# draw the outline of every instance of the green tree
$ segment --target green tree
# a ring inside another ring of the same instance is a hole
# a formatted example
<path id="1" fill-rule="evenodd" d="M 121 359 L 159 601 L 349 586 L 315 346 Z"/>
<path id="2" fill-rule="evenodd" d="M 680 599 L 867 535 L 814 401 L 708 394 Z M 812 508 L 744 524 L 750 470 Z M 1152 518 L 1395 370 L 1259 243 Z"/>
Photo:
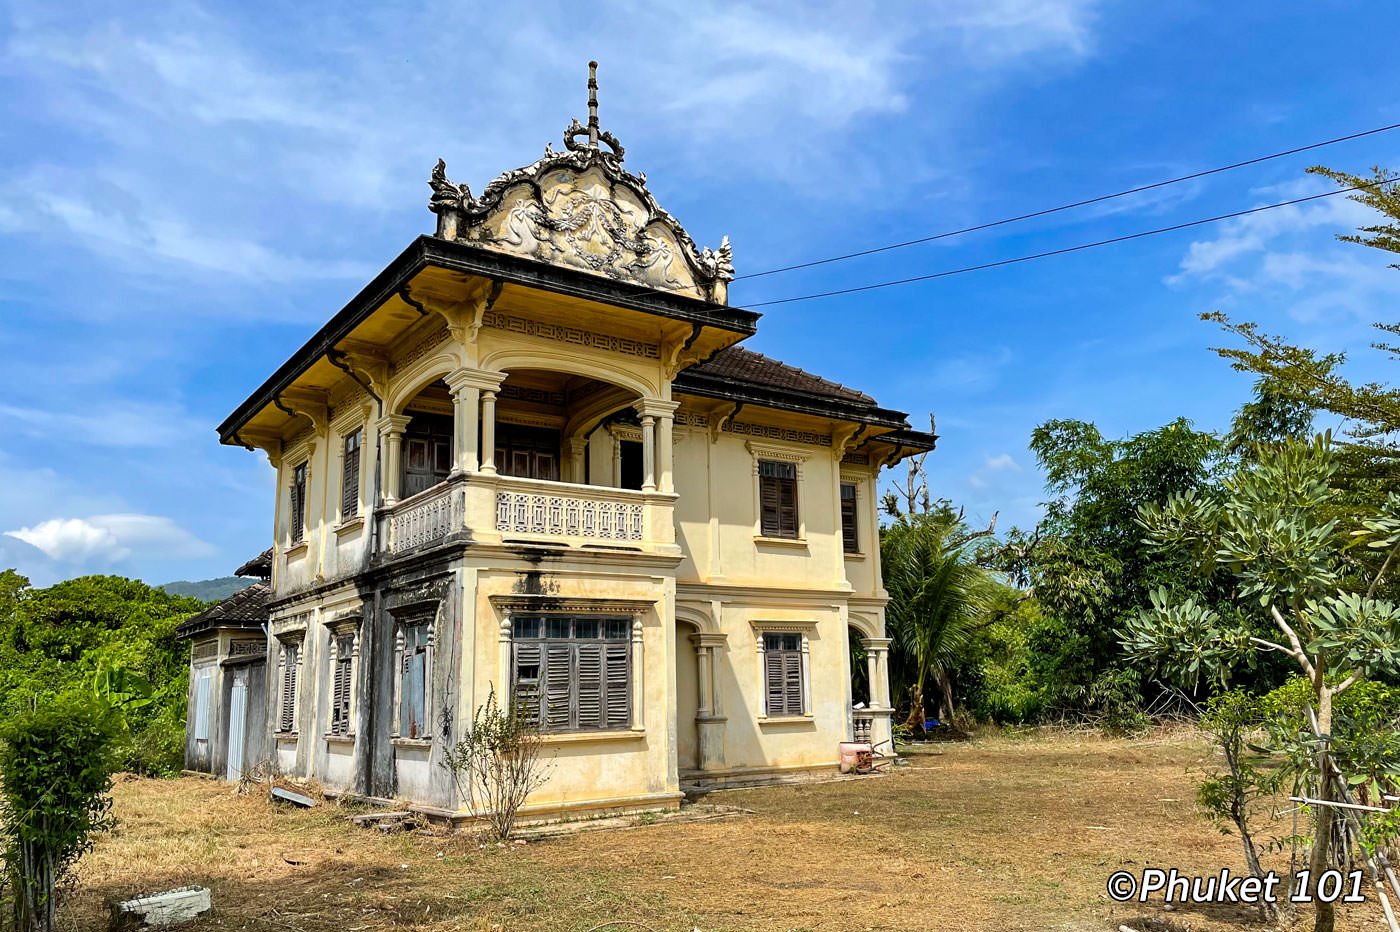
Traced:
<path id="1" fill-rule="evenodd" d="M 1144 505 L 1140 517 L 1152 546 L 1184 556 L 1203 575 L 1223 569 L 1235 580 L 1237 608 L 1262 613 L 1275 630 L 1268 636 L 1190 595 L 1176 596 L 1163 587 L 1152 593 L 1152 605 L 1130 620 L 1124 633 L 1124 646 L 1136 657 L 1152 660 L 1181 677 L 1224 676 L 1262 651 L 1290 659 L 1312 686 L 1319 737 L 1313 762 L 1319 799 L 1332 800 L 1328 738 L 1332 734 L 1334 699 L 1369 675 L 1400 664 L 1400 608 L 1376 593 L 1400 552 L 1400 495 L 1390 495 L 1381 507 L 1348 528 L 1334 513 L 1338 462 L 1329 437 L 1320 436 L 1310 443 L 1293 442 L 1259 450 L 1256 461 L 1244 464 L 1224 482 L 1219 494 L 1177 493 L 1160 505 Z M 1317 806 L 1310 866 L 1316 879 L 1328 865 L 1333 809 Z M 1352 554 L 1359 547 L 1383 553 L 1379 569 L 1372 571 Z M 1334 919 L 1331 904 L 1317 903 L 1317 931 L 1330 932 Z"/>
<path id="2" fill-rule="evenodd" d="M 981 630 L 990 622 L 989 610 L 1001 585 L 973 560 L 973 543 L 981 535 L 969 534 L 956 518 L 946 511 L 902 516 L 881 533 L 881 550 L 884 584 L 891 598 L 886 611 L 886 625 L 893 642 L 890 660 L 896 695 L 907 694 L 909 703 L 908 725 L 922 728 L 930 682 L 937 688 L 939 718 L 951 718 L 955 701 L 951 674 Z"/>
<path id="3" fill-rule="evenodd" d="M 0 828 L 3 837 L 3 859 L 12 897 L 12 915 L 16 932 L 49 932 L 53 926 L 56 889 L 84 853 L 91 848 L 93 836 L 109 827 L 112 750 L 121 728 L 111 706 L 89 694 L 67 693 L 10 716 L 0 724 Z"/>

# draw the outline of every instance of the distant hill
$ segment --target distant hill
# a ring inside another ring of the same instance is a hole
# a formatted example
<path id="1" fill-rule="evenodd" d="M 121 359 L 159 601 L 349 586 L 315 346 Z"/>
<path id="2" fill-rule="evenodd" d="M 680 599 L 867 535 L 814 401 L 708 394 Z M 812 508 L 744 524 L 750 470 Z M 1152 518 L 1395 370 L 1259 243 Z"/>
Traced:
<path id="1" fill-rule="evenodd" d="M 229 576 L 198 581 L 177 581 L 163 584 L 159 588 L 172 595 L 189 596 L 209 602 L 217 602 L 253 584 L 256 580 L 234 576 Z"/>

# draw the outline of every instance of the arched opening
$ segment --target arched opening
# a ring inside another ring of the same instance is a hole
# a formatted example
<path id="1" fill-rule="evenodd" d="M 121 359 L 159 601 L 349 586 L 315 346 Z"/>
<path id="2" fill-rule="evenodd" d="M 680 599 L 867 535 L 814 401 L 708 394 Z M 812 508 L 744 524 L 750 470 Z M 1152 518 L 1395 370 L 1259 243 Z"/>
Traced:
<path id="1" fill-rule="evenodd" d="M 638 424 L 633 405 L 641 396 L 599 379 L 555 371 L 521 368 L 509 370 L 499 389 L 495 411 L 494 462 L 500 475 L 531 479 L 624 488 L 642 488 L 641 442 L 640 427 L 636 427 L 636 438 L 631 437 L 625 426 Z"/>
<path id="2" fill-rule="evenodd" d="M 405 404 L 403 414 L 410 418 L 403 430 L 400 460 L 400 496 L 406 499 L 446 480 L 451 471 L 453 462 L 453 405 L 451 395 L 445 382 L 440 379 L 427 385 Z"/>
<path id="3" fill-rule="evenodd" d="M 871 704 L 872 693 L 870 687 L 868 652 L 863 642 L 867 635 L 862 630 L 853 625 L 848 627 L 848 652 L 850 671 L 851 694 L 853 707 L 861 707 L 868 708 Z"/>
<path id="4" fill-rule="evenodd" d="M 699 769 L 699 737 L 696 719 L 699 709 L 699 676 L 697 650 L 692 635 L 697 634 L 700 628 L 679 619 L 676 624 L 675 648 L 677 765 L 680 772 L 695 771 Z"/>

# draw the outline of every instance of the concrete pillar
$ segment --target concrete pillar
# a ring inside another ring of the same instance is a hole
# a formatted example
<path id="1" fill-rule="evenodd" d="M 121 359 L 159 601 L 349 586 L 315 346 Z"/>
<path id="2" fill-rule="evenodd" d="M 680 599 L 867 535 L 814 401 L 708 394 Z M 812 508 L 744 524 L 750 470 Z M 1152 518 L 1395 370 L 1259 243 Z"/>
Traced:
<path id="1" fill-rule="evenodd" d="M 888 653 L 891 638 L 862 638 L 861 642 L 867 651 L 867 660 L 870 679 L 870 705 L 872 709 L 891 709 L 891 699 L 889 690 Z"/>
<path id="2" fill-rule="evenodd" d="M 719 665 L 727 635 L 719 633 L 698 633 L 690 636 L 696 648 L 699 695 L 699 707 L 695 718 L 698 742 L 697 766 L 700 771 L 715 771 L 725 769 L 725 731 L 727 719 L 722 713 L 719 700 Z"/>
<path id="3" fill-rule="evenodd" d="M 586 437 L 576 436 L 568 439 L 566 447 L 569 459 L 569 472 L 567 481 L 582 485 L 586 480 L 585 455 L 588 441 Z"/>
<path id="4" fill-rule="evenodd" d="M 386 507 L 394 504 L 400 499 L 401 481 L 401 444 L 403 432 L 412 418 L 406 415 L 387 415 L 378 421 L 377 426 L 381 439 L 381 447 L 383 451 L 382 474 L 383 503 Z"/>
<path id="5" fill-rule="evenodd" d="M 465 370 L 457 370 L 449 375 L 446 380 L 452 394 L 454 410 L 454 457 L 453 474 L 477 471 L 479 465 L 478 432 L 480 388 L 472 373 Z"/>
<path id="6" fill-rule="evenodd" d="M 656 491 L 655 468 L 656 459 L 655 418 L 650 415 L 643 415 L 641 419 L 643 438 L 643 491 Z"/>
<path id="7" fill-rule="evenodd" d="M 667 412 L 659 417 L 657 425 L 657 466 L 659 473 L 659 485 L 661 493 L 674 493 L 673 458 L 673 429 L 674 417 L 673 412 Z"/>
<path id="8" fill-rule="evenodd" d="M 487 474 L 494 474 L 498 471 L 495 462 L 495 412 L 496 390 L 483 390 L 481 394 L 481 472 Z"/>

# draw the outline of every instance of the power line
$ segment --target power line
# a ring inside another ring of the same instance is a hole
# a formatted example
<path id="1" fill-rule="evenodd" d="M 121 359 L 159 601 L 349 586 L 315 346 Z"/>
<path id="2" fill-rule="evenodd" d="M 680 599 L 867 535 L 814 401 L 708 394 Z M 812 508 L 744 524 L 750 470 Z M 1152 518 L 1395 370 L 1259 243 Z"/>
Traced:
<path id="1" fill-rule="evenodd" d="M 942 278 L 970 272 L 986 270 L 1039 259 L 1067 254 L 1200 226 L 1370 188 L 1400 180 L 1400 175 L 1364 184 L 1201 219 L 1078 245 L 976 265 L 947 270 L 923 275 L 824 292 L 747 304 L 743 307 L 753 308 L 785 304 L 868 291 Z"/>
<path id="2" fill-rule="evenodd" d="M 764 277 L 833 263 L 913 246 L 1054 214 L 1221 173 L 1325 147 L 1390 131 L 1400 128 L 1400 123 L 1396 123 L 1229 164 L 1058 206 L 901 242 L 743 275 L 736 276 L 734 281 Z"/>

